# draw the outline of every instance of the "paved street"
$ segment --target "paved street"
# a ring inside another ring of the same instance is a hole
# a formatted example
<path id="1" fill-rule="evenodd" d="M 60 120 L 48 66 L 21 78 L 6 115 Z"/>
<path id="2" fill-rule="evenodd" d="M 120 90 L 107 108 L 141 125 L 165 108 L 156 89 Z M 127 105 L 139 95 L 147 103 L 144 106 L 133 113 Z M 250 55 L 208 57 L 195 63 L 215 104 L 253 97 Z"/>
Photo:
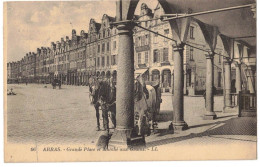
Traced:
<path id="1" fill-rule="evenodd" d="M 45 89 L 44 85 L 30 84 L 26 86 L 24 83 L 19 85 L 8 85 L 8 89 L 12 88 L 17 95 L 15 96 L 8 96 L 7 102 L 8 106 L 8 117 L 7 121 L 8 135 L 8 142 L 23 143 L 54 143 L 76 143 L 86 144 L 95 142 L 100 133 L 96 131 L 96 120 L 94 108 L 89 102 L 88 91 L 88 87 L 84 86 L 71 86 L 63 85 L 61 89 L 53 90 L 49 84 Z M 185 120 L 189 125 L 189 129 L 183 132 L 171 134 L 166 130 L 169 126 L 172 115 L 172 98 L 171 94 L 163 94 L 163 102 L 161 108 L 160 120 L 158 132 L 146 138 L 148 147 L 153 146 L 174 144 L 179 143 L 224 142 L 229 142 L 232 140 L 236 142 L 256 142 L 256 118 L 237 118 L 236 113 L 222 113 L 223 103 L 223 96 L 215 96 L 215 110 L 218 116 L 217 120 L 203 120 L 202 117 L 204 110 L 204 101 L 203 97 L 189 97 L 185 96 L 184 100 Z"/>

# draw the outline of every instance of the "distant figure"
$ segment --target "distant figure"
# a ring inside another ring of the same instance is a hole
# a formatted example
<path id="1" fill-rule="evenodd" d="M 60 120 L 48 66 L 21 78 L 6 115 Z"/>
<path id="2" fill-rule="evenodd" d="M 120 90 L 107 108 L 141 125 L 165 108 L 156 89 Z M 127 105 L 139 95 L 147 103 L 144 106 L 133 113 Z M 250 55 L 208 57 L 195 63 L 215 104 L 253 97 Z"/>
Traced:
<path id="1" fill-rule="evenodd" d="M 9 90 L 7 90 L 7 95 L 16 95 L 16 93 L 14 93 L 12 87 L 9 92 Z"/>
<path id="2" fill-rule="evenodd" d="M 26 82 L 26 86 L 28 84 L 27 80 Z"/>
<path id="3" fill-rule="evenodd" d="M 213 96 L 217 94 L 217 90 L 215 86 L 213 86 Z M 206 106 L 206 89 L 205 92 L 203 94 L 204 99 L 205 103 L 205 108 Z"/>

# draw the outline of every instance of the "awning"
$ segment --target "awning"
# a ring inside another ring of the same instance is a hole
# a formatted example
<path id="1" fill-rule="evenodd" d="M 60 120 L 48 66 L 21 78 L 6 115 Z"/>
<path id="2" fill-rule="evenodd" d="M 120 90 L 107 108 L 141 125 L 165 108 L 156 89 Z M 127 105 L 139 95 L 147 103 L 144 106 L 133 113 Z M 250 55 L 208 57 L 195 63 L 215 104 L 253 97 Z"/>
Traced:
<path id="1" fill-rule="evenodd" d="M 256 36 L 256 20 L 252 11 L 250 7 L 246 7 L 248 8 L 244 8 L 226 11 L 195 16 L 193 17 L 204 23 L 214 26 L 218 27 L 219 32 L 227 37 L 234 38 L 241 37 Z M 171 12 L 171 14 L 182 13 L 188 13 L 188 11 L 194 13 L 224 8 L 237 6 L 251 4 L 256 4 L 255 0 L 222 0 L 224 1 L 216 0 L 158 0 L 161 2 L 167 2 L 168 12 Z M 256 44 L 256 38 L 242 38 L 238 39 L 248 44 L 252 47 L 250 48 L 255 48 Z"/>
<path id="2" fill-rule="evenodd" d="M 136 78 L 137 76 L 145 74 L 147 71 L 148 73 L 148 68 L 146 69 L 137 69 L 134 71 L 135 75 Z"/>

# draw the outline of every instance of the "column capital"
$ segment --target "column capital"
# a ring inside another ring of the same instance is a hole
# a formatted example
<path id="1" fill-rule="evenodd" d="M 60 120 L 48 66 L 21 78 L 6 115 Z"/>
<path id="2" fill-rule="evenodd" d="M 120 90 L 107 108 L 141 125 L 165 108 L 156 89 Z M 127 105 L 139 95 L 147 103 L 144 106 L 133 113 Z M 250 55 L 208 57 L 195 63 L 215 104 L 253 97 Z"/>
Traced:
<path id="1" fill-rule="evenodd" d="M 223 58 L 225 59 L 223 63 L 226 65 L 230 65 L 232 62 L 233 61 L 229 58 Z"/>
<path id="2" fill-rule="evenodd" d="M 215 53 L 207 53 L 206 55 L 205 53 L 206 59 L 214 59 L 214 57 Z"/>
<path id="3" fill-rule="evenodd" d="M 172 45 L 173 49 L 174 52 L 181 51 L 185 50 L 184 49 L 185 43 L 181 42 L 181 43 L 176 44 L 178 45 Z"/>
<path id="4" fill-rule="evenodd" d="M 118 33 L 119 35 L 126 34 L 132 34 L 133 32 L 132 31 L 135 26 L 135 23 L 131 22 L 127 22 L 125 23 L 121 23 L 117 25 Z"/>
<path id="5" fill-rule="evenodd" d="M 242 63 L 239 61 L 235 61 L 234 63 L 236 67 L 239 67 Z"/>

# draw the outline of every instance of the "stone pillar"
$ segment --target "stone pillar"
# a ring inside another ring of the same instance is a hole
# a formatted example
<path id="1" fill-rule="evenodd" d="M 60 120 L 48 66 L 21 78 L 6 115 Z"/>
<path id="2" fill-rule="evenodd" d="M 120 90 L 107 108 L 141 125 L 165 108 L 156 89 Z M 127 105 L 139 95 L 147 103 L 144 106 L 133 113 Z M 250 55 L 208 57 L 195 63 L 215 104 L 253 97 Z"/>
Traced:
<path id="1" fill-rule="evenodd" d="M 212 54 L 207 54 L 206 57 L 206 113 L 204 115 L 204 119 L 210 120 L 215 119 L 216 119 L 216 115 L 214 111 L 214 96 L 213 92 L 214 82 L 214 64 L 213 66 L 214 60 L 214 53 Z"/>
<path id="2" fill-rule="evenodd" d="M 172 71 L 171 78 L 171 92 L 173 95 L 174 91 L 174 71 Z"/>
<path id="3" fill-rule="evenodd" d="M 254 87 L 255 81 L 255 70 L 251 67 L 249 65 L 248 70 L 249 70 L 248 75 L 249 73 L 248 80 L 248 89 L 250 92 L 251 93 L 255 93 L 255 85 Z"/>
<path id="4" fill-rule="evenodd" d="M 133 26 L 130 24 L 121 24 L 117 26 L 119 38 L 118 62 L 117 71 L 117 88 L 116 92 L 117 96 L 116 101 L 117 101 L 116 110 L 117 111 L 116 116 L 116 120 L 117 122 L 115 131 L 112 136 L 109 143 L 111 145 L 118 145 L 121 147 L 128 147 L 131 143 L 131 138 L 133 138 L 134 118 L 134 92 L 133 94 L 134 86 L 134 57 L 133 36 L 132 32 Z"/>
<path id="5" fill-rule="evenodd" d="M 159 73 L 159 75 L 160 87 L 163 88 L 163 75 L 162 73 Z M 164 90 L 165 89 L 163 89 L 163 90 Z"/>
<path id="6" fill-rule="evenodd" d="M 184 44 L 182 43 L 175 47 L 174 50 L 174 78 L 174 88 L 173 105 L 174 112 L 173 117 L 174 117 L 173 124 L 175 130 L 177 131 L 181 131 L 187 129 L 188 127 L 187 123 L 184 120 L 184 102 L 183 91 L 184 81 L 183 62 L 183 56 Z"/>
<path id="7" fill-rule="evenodd" d="M 238 62 L 235 64 L 236 68 L 236 93 L 240 93 L 238 92 L 242 90 L 242 85 L 241 81 L 242 83 L 241 76 L 241 64 L 242 63 Z"/>
<path id="8" fill-rule="evenodd" d="M 224 63 L 225 73 L 225 96 L 224 94 L 225 98 L 223 99 L 225 99 L 224 103 L 226 104 L 223 106 L 228 107 L 232 106 L 231 105 L 231 62 L 230 60 L 226 60 Z"/>
<path id="9" fill-rule="evenodd" d="M 191 75 L 190 73 L 191 81 L 189 91 L 189 95 L 192 96 L 196 95 L 195 94 L 196 86 L 196 69 L 197 68 L 193 67 L 191 69 Z"/>
<path id="10" fill-rule="evenodd" d="M 185 64 L 184 73 L 184 85 L 183 92 L 184 90 L 184 95 L 187 95 L 187 73 L 186 66 Z"/>

